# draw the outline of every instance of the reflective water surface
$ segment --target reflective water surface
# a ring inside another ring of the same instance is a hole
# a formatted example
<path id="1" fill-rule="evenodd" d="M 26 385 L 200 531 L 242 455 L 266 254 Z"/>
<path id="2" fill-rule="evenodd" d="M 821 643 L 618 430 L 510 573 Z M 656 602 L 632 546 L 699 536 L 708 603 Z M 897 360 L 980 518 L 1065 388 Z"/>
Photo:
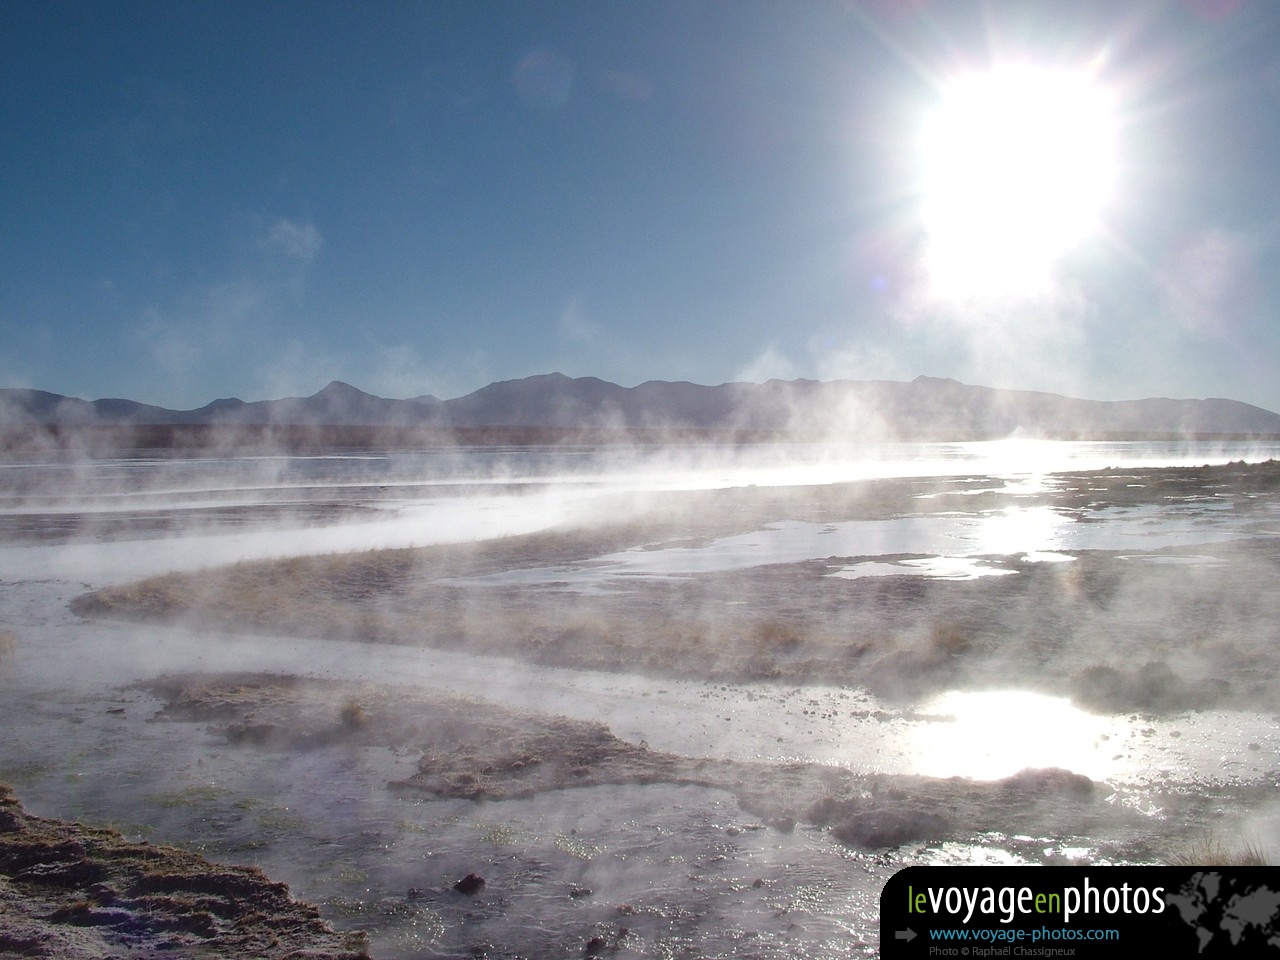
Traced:
<path id="1" fill-rule="evenodd" d="M 84 590 L 145 575 L 254 558 L 469 540 L 537 530 L 585 517 L 628 490 L 823 483 L 902 476 L 988 477 L 995 487 L 1032 494 L 1052 486 L 1054 470 L 1266 458 L 1280 450 L 1238 446 L 1010 443 L 938 444 L 847 451 L 778 447 L 735 452 L 700 448 L 605 457 L 598 450 L 436 451 L 382 457 L 0 464 L 0 515 L 22 532 L 0 545 L 0 630 L 13 634 L 12 648 L 0 657 L 0 771 L 35 813 L 113 822 L 140 836 L 201 847 L 212 858 L 258 863 L 340 924 L 370 929 L 377 957 L 579 954 L 594 935 L 644 957 L 851 957 L 877 954 L 879 889 L 888 875 L 911 862 L 1034 862 L 1106 859 L 1089 837 L 993 836 L 865 854 L 842 846 L 814 827 L 781 832 L 744 813 L 726 793 L 690 786 L 600 787 L 484 804 L 395 796 L 384 784 L 411 771 L 416 758 L 376 749 L 315 751 L 295 756 L 231 748 L 200 724 L 153 721 L 158 703 L 129 683 L 173 671 L 261 670 L 410 685 L 607 723 L 619 737 L 688 756 L 830 764 L 862 772 L 995 779 L 1029 766 L 1062 766 L 1108 784 L 1109 800 L 1158 818 L 1143 784 L 1247 782 L 1277 774 L 1280 724 L 1274 716 L 1215 709 L 1163 718 L 1088 714 L 1060 697 L 1000 686 L 952 692 L 911 705 L 883 703 L 864 690 L 817 685 L 719 684 L 530 666 L 467 654 L 297 638 L 210 635 L 176 627 L 79 621 L 65 605 Z M 1215 563 L 1212 547 L 1267 529 L 1271 513 L 1245 519 L 1205 496 L 1141 507 L 1013 505 L 990 511 L 975 495 L 971 511 L 820 523 L 786 519 L 700 544 L 606 553 L 587 563 L 470 578 L 476 590 L 512 582 L 566 589 L 625 589 L 628 581 L 832 558 L 832 578 L 903 575 L 951 579 L 1017 575 L 1028 564 L 1070 564 L 1081 550 L 1121 551 L 1129 563 Z M 163 535 L 92 526 L 89 514 L 182 515 Z M 288 517 L 202 519 L 198 511 L 229 506 L 298 506 Z M 472 901 L 450 891 L 452 880 L 475 870 L 490 879 L 489 893 Z M 41 539 L 20 523 L 49 524 L 74 516 L 67 535 Z M 1247 828 L 1280 837 L 1274 815 L 1254 811 Z M 337 500 L 363 512 L 319 515 L 304 508 Z"/>

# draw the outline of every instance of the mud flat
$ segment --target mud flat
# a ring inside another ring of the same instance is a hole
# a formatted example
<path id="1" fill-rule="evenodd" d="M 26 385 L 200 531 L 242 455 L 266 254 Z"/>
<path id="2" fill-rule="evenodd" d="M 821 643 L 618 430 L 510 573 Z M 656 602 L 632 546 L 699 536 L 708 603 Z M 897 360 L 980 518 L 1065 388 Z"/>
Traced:
<path id="1" fill-rule="evenodd" d="M 237 749 L 285 755 L 352 748 L 384 748 L 407 760 L 385 786 L 401 795 L 489 802 L 528 798 L 547 792 L 610 786 L 667 784 L 724 790 L 764 825 L 788 833 L 799 823 L 825 828 L 840 842 L 869 852 L 913 843 L 937 843 L 987 833 L 1044 836 L 1090 836 L 1105 846 L 1107 859 L 1142 857 L 1164 842 L 1167 852 L 1176 848 L 1176 837 L 1206 817 L 1209 807 L 1174 788 L 1156 797 L 1167 816 L 1154 830 L 1149 818 L 1115 801 L 1113 787 L 1063 769 L 1029 769 L 995 781 L 861 773 L 823 764 L 718 760 L 668 753 L 620 739 L 602 724 L 507 709 L 488 701 L 456 696 L 426 696 L 413 688 L 316 680 L 280 674 L 186 674 L 166 676 L 139 685 L 162 700 L 156 721 L 205 723 L 209 732 Z M 1242 801 L 1258 791 L 1240 787 L 1226 791 Z"/>
<path id="2" fill-rule="evenodd" d="M 1172 712 L 1224 705 L 1280 709 L 1280 658 L 1274 654 L 1274 624 L 1280 621 L 1280 593 L 1262 588 L 1280 575 L 1277 501 L 1280 463 L 1062 474 L 1041 489 L 1027 490 L 981 478 L 853 483 L 814 488 L 738 488 L 630 498 L 614 519 L 467 544 L 257 561 L 109 587 L 75 599 L 77 614 L 460 650 L 562 667 L 713 680 L 845 684 L 898 700 L 999 683 L 1070 695 L 1085 707 L 1106 711 Z"/>

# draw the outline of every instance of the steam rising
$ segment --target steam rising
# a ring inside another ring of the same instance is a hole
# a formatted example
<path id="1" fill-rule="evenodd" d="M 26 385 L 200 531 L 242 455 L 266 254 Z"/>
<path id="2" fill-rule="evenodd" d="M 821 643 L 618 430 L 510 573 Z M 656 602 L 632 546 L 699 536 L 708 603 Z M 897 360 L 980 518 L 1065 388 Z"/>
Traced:
<path id="1" fill-rule="evenodd" d="M 1206 821 L 1181 786 L 1225 774 L 1246 785 L 1273 777 L 1277 666 L 1267 652 L 1279 608 L 1246 574 L 1269 569 L 1277 513 L 1265 491 L 1270 468 L 1225 463 L 1280 454 L 1274 444 L 1098 443 L 1013 439 L 995 442 L 458 448 L 345 455 L 28 461 L 5 464 L 0 577 L 11 584 L 0 625 L 17 639 L 0 657 L 11 741 L 0 756 L 4 776 L 24 776 L 27 802 L 47 812 L 131 819 L 160 839 L 209 839 L 207 823 L 219 822 L 227 858 L 245 850 L 345 924 L 394 903 L 400 920 L 374 924 L 380 956 L 465 949 L 469 937 L 512 938 L 537 954 L 541 938 L 627 938 L 641 952 L 695 944 L 727 957 L 750 938 L 762 956 L 792 956 L 853 927 L 846 956 L 874 948 L 878 884 L 899 865 L 919 861 L 930 829 L 954 842 L 939 855 L 973 859 L 1023 857 L 1001 835 L 1033 835 L 1037 846 L 1101 859 L 1100 845 L 1051 793 L 1079 785 L 1064 775 L 1005 783 L 1023 767 L 1058 766 L 1107 784 L 1114 836 L 1178 839 Z M 436 797 L 420 784 L 516 781 L 534 773 L 597 785 L 484 804 Z M 461 756 L 431 738 L 446 703 L 463 733 L 537 716 Z M 982 800 L 944 824 L 948 776 L 968 777 L 975 796 L 1022 790 L 1017 810 Z M 484 872 L 495 897 L 465 908 L 443 892 L 468 872 Z M 580 721 L 578 759 L 565 763 L 535 729 Z M 866 845 L 881 849 L 862 875 L 841 868 Z M 798 946 L 786 928 L 797 913 L 818 933 Z M 1238 813 L 1267 826 L 1239 788 Z M 1166 794 L 1151 781 L 1157 771 L 1177 786 Z M 66 670 L 93 657 L 94 671 Z"/>

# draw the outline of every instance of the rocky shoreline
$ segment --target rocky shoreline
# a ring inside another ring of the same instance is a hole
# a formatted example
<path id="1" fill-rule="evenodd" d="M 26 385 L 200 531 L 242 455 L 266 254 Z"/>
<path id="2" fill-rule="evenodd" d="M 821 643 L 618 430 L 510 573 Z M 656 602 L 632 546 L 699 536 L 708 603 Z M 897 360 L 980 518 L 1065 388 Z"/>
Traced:
<path id="1" fill-rule="evenodd" d="M 0 783 L 0 955 L 85 960 L 171 956 L 202 958 L 342 960 L 368 960 L 364 934 L 336 932 L 312 905 L 292 898 L 287 885 L 273 881 L 256 867 L 220 865 L 176 847 L 129 841 L 115 830 L 28 815 L 10 787 Z"/>

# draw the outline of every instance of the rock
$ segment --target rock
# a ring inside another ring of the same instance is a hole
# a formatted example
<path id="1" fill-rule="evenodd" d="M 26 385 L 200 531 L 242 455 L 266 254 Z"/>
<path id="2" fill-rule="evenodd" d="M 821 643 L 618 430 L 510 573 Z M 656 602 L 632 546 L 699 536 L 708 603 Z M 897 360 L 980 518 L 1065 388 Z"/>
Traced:
<path id="1" fill-rule="evenodd" d="M 475 873 L 470 873 L 452 886 L 455 890 L 468 896 L 474 896 L 480 892 L 485 888 L 486 882 L 483 877 Z"/>
<path id="2" fill-rule="evenodd" d="M 1006 791 L 1038 798 L 1051 797 L 1090 800 L 1095 795 L 1096 786 L 1092 780 L 1082 775 L 1060 768 L 1028 768 L 998 782 Z"/>
<path id="3" fill-rule="evenodd" d="M 1230 685 L 1219 678 L 1206 678 L 1192 683 L 1179 676 L 1163 661 L 1150 661 L 1130 672 L 1103 665 L 1091 666 L 1071 678 L 1070 687 L 1073 699 L 1085 708 L 1105 712 L 1121 712 L 1135 710 L 1156 714 L 1174 713 L 1190 709 L 1203 709 L 1227 701 L 1231 694 Z"/>
<path id="4" fill-rule="evenodd" d="M 841 842 L 869 850 L 887 847 L 895 847 L 908 842 L 940 839 L 950 833 L 951 825 L 946 818 L 932 812 L 906 807 L 902 808 L 881 807 L 870 809 L 832 826 L 831 833 Z"/>

